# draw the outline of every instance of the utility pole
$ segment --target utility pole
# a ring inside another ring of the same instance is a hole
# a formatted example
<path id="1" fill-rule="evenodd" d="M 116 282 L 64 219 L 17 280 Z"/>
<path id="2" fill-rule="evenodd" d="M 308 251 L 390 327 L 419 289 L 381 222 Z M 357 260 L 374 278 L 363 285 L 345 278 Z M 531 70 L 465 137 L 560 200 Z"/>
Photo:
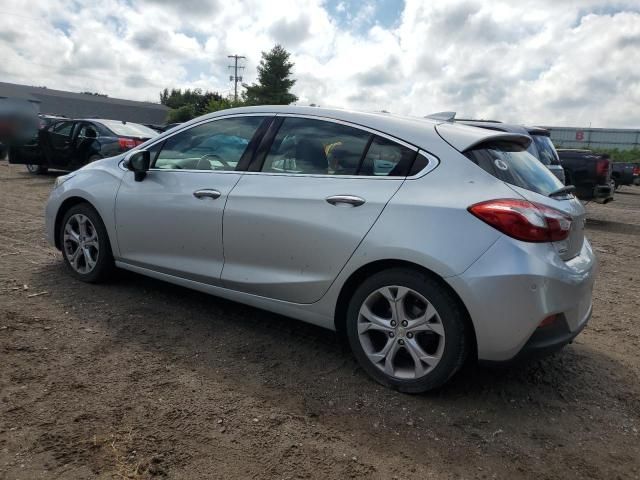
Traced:
<path id="1" fill-rule="evenodd" d="M 234 68 L 234 75 L 230 77 L 230 81 L 234 81 L 234 100 L 237 101 L 238 97 L 237 87 L 238 83 L 242 81 L 242 76 L 238 76 L 238 69 L 244 69 L 244 66 L 238 66 L 238 59 L 244 59 L 247 57 L 235 54 L 233 55 L 228 55 L 228 58 L 234 58 L 234 65 L 229 65 L 228 68 Z"/>

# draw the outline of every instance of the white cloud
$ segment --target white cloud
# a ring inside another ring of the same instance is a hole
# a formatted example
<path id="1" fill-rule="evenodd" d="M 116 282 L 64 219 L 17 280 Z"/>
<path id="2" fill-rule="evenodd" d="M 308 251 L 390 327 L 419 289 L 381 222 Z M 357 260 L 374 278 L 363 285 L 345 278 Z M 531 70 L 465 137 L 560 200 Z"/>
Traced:
<path id="1" fill-rule="evenodd" d="M 227 54 L 246 55 L 244 81 L 253 82 L 261 52 L 280 42 L 292 53 L 297 81 L 295 91 L 301 102 L 421 115 L 440 110 L 457 110 L 461 115 L 540 124 L 551 124 L 638 127 L 640 120 L 640 7 L 636 2 L 524 0 L 520 2 L 459 0 L 443 2 L 407 0 L 401 17 L 392 22 L 382 21 L 376 2 L 338 2 L 334 12 L 342 17 L 332 19 L 324 0 L 301 0 L 225 2 L 218 0 L 193 0 L 178 2 L 166 0 L 110 0 L 82 4 L 69 0 L 30 2 L 28 11 L 21 0 L 4 0 L 0 10 L 4 22 L 0 37 L 0 81 L 45 85 L 51 88 L 99 91 L 112 96 L 155 101 L 163 87 L 193 87 L 230 92 Z"/>

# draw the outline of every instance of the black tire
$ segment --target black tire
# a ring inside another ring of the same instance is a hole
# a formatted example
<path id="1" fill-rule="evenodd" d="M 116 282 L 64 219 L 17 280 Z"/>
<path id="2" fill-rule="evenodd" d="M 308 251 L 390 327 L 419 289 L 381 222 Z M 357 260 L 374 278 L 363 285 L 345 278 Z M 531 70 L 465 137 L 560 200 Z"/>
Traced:
<path id="1" fill-rule="evenodd" d="M 29 172 L 30 173 L 34 175 L 39 175 L 46 174 L 48 171 L 48 167 L 42 165 L 28 164 L 27 163 L 26 167 Z"/>
<path id="2" fill-rule="evenodd" d="M 346 328 L 348 340 L 354 355 L 363 369 L 378 383 L 405 393 L 421 393 L 438 388 L 450 379 L 463 365 L 470 349 L 469 344 L 470 334 L 466 331 L 465 312 L 455 297 L 436 279 L 419 271 L 403 268 L 396 268 L 377 273 L 363 282 L 353 295 L 348 306 Z M 402 379 L 386 374 L 369 359 L 359 339 L 358 328 L 359 311 L 364 301 L 375 291 L 386 286 L 396 286 L 407 287 L 414 290 L 428 300 L 438 312 L 445 334 L 443 351 L 439 361 L 433 369 L 420 378 L 410 379 Z"/>
<path id="3" fill-rule="evenodd" d="M 78 279 L 90 283 L 98 283 L 103 282 L 109 279 L 115 270 L 115 266 L 107 231 L 102 220 L 97 212 L 92 206 L 87 203 L 82 203 L 73 206 L 65 213 L 59 231 L 59 244 L 61 247 L 64 261 L 71 274 Z M 80 214 L 86 216 L 95 228 L 99 247 L 95 265 L 92 270 L 86 273 L 82 273 L 76 270 L 71 264 L 65 244 L 64 235 L 65 229 L 69 221 L 73 216 Z"/>

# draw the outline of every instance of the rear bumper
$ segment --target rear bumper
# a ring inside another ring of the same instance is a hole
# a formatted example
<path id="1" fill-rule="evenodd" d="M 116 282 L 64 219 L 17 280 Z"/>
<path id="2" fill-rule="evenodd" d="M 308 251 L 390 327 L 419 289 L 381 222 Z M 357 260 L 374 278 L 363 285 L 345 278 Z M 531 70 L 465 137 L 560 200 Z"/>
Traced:
<path id="1" fill-rule="evenodd" d="M 596 260 L 589 243 L 585 241 L 580 255 L 567 262 L 562 261 L 548 244 L 529 244 L 504 237 L 499 240 L 463 274 L 446 279 L 460 296 L 470 314 L 475 329 L 479 360 L 493 362 L 511 361 L 521 355 L 560 348 L 579 334 L 590 317 L 592 306 L 592 291 L 597 267 Z M 566 326 L 566 331 L 553 331 L 554 335 L 546 336 L 540 333 L 550 333 L 539 326 L 542 321 L 552 315 L 559 315 Z"/>
<path id="2" fill-rule="evenodd" d="M 563 317 L 556 323 L 547 327 L 537 328 L 516 356 L 509 360 L 503 361 L 495 361 L 481 360 L 480 363 L 489 366 L 497 366 L 508 365 L 554 353 L 571 343 L 585 328 L 591 316 L 592 309 L 589 309 L 587 315 L 576 329 L 572 331 Z"/>
<path id="3" fill-rule="evenodd" d="M 601 203 L 606 203 L 613 199 L 614 188 L 610 185 L 595 185 L 593 192 L 593 197 L 594 201 Z"/>

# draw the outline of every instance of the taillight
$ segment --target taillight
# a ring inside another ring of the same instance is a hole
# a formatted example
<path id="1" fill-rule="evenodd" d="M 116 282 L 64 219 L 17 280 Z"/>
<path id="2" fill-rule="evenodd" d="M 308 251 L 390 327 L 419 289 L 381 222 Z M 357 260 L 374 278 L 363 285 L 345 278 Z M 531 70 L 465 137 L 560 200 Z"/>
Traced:
<path id="1" fill-rule="evenodd" d="M 565 240 L 569 236 L 572 218 L 563 212 L 544 205 L 524 200 L 512 199 L 499 199 L 478 203 L 468 208 L 469 212 L 506 235 L 516 239 L 528 242 L 549 242 Z"/>
<path id="2" fill-rule="evenodd" d="M 596 167 L 596 175 L 599 177 L 607 177 L 609 169 L 609 160 L 604 158 L 601 158 L 597 160 Z"/>
<path id="3" fill-rule="evenodd" d="M 123 151 L 128 150 L 135 147 L 136 145 L 135 140 L 130 138 L 119 138 L 118 140 L 120 149 Z"/>
<path id="4" fill-rule="evenodd" d="M 640 176 L 640 166 L 634 166 L 633 171 L 633 176 Z"/>
<path id="5" fill-rule="evenodd" d="M 538 328 L 543 328 L 552 325 L 559 319 L 559 315 L 555 314 L 550 316 L 549 316 L 542 320 L 543 321 L 539 324 Z"/>

